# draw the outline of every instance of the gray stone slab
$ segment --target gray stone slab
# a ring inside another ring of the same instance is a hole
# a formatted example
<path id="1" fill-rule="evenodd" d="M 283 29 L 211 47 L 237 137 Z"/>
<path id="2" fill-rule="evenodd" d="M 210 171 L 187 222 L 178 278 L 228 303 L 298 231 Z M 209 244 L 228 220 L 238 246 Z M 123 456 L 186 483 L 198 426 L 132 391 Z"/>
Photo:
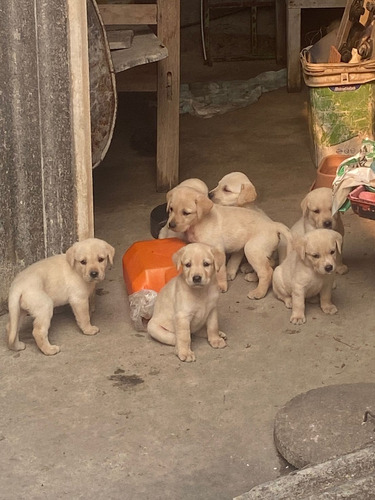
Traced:
<path id="1" fill-rule="evenodd" d="M 298 471 L 277 479 L 257 486 L 242 495 L 238 496 L 233 500 L 318 500 L 322 499 L 331 500 L 347 499 L 360 500 L 369 500 L 375 498 L 375 446 L 371 445 L 365 449 L 333 459 L 317 465 Z"/>
<path id="2" fill-rule="evenodd" d="M 275 418 L 274 429 L 274 437 L 276 446 L 280 454 L 291 464 L 298 468 L 320 463 L 341 455 L 353 452 L 375 442 L 375 418 L 370 415 L 375 415 L 375 383 L 358 383 L 354 384 L 334 385 L 315 389 L 295 397 L 279 410 Z"/>

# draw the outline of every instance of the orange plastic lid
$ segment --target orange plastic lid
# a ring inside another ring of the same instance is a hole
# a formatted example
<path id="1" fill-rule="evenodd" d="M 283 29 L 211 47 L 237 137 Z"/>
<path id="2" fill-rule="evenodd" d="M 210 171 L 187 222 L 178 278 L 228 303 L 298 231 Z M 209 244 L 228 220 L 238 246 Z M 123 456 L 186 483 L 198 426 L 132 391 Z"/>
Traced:
<path id="1" fill-rule="evenodd" d="M 168 238 L 166 239 L 156 239 L 136 242 L 130 246 L 123 256 L 122 260 L 124 281 L 129 295 L 138 291 L 145 289 L 153 290 L 157 292 L 171 279 L 178 274 L 178 272 L 172 260 L 172 255 L 187 243 L 177 238 Z"/>

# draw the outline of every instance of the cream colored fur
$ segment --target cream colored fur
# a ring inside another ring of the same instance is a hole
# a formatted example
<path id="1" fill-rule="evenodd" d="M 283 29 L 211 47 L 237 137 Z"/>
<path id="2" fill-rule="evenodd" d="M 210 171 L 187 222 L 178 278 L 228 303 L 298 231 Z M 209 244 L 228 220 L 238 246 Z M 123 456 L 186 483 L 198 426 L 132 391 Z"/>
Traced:
<path id="1" fill-rule="evenodd" d="M 199 242 L 209 244 L 232 256 L 228 263 L 219 274 L 219 285 L 223 292 L 227 290 L 227 279 L 234 279 L 244 252 L 248 261 L 255 271 L 245 277 L 253 282 L 255 272 L 259 281 L 258 286 L 247 295 L 252 299 L 259 299 L 265 296 L 271 283 L 273 270 L 270 264 L 269 259 L 278 245 L 280 234 L 284 235 L 287 240 L 291 240 L 289 229 L 284 225 L 263 216 L 254 211 L 239 207 L 222 206 L 215 204 L 205 196 L 188 187 L 176 187 L 167 193 L 167 201 L 169 217 L 167 222 L 169 229 L 178 232 L 184 232 L 189 242 Z"/>
<path id="2" fill-rule="evenodd" d="M 312 230 L 321 228 L 334 230 L 340 233 L 344 239 L 344 228 L 339 211 L 333 217 L 332 212 L 332 189 L 324 187 L 310 191 L 303 199 L 301 203 L 302 216 L 291 228 L 292 234 L 301 236 Z M 344 274 L 349 270 L 342 260 L 342 253 L 337 254 L 337 267 L 336 272 L 339 274 Z M 281 263 L 284 260 L 287 252 L 285 244 L 282 243 L 279 250 L 279 257 Z"/>
<path id="3" fill-rule="evenodd" d="M 17 351 L 25 349 L 25 344 L 19 340 L 19 330 L 22 320 L 27 313 L 34 318 L 32 334 L 40 350 L 47 355 L 54 355 L 60 351 L 59 346 L 49 344 L 48 333 L 54 307 L 70 304 L 78 324 L 83 333 L 87 335 L 93 335 L 100 331 L 98 327 L 91 325 L 90 318 L 89 299 L 94 293 L 96 283 L 105 279 L 105 270 L 108 262 L 112 264 L 115 251 L 113 247 L 104 241 L 96 238 L 90 238 L 76 243 L 68 249 L 66 253 L 46 258 L 31 265 L 18 274 L 11 285 L 9 295 L 9 321 L 7 326 L 8 342 L 9 348 Z"/>
<path id="4" fill-rule="evenodd" d="M 217 306 L 219 291 L 216 277 L 217 273 L 224 264 L 225 256 L 222 252 L 207 245 L 196 243 L 184 246 L 172 256 L 178 270 L 182 270 L 181 274 L 169 281 L 157 295 L 153 315 L 147 327 L 150 336 L 163 343 L 176 346 L 176 353 L 180 360 L 190 362 L 195 361 L 195 356 L 191 348 L 191 334 L 197 332 L 206 326 L 208 341 L 213 348 L 222 348 L 226 346 L 225 335 L 219 331 L 218 323 Z"/>
<path id="5" fill-rule="evenodd" d="M 288 309 L 292 309 L 292 314 L 289 321 L 294 324 L 305 324 L 305 299 L 319 295 L 321 309 L 328 314 L 335 314 L 338 310 L 332 303 L 331 299 L 332 289 L 336 267 L 337 256 L 341 251 L 342 237 L 338 232 L 328 229 L 316 229 L 308 232 L 303 236 L 295 236 L 293 250 L 289 251 L 285 259 L 275 270 L 273 274 L 273 290 L 277 298 L 283 301 Z"/>

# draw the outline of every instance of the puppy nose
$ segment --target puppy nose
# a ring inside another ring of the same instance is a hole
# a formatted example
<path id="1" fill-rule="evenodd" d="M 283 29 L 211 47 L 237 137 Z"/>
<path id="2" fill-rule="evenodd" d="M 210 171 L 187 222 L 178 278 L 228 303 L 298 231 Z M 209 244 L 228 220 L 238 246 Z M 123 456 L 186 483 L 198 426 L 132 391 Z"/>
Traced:
<path id="1" fill-rule="evenodd" d="M 94 279 L 97 278 L 99 273 L 96 271 L 91 271 L 90 273 L 90 277 Z"/>
<path id="2" fill-rule="evenodd" d="M 176 223 L 173 221 L 172 220 L 169 224 L 169 228 L 171 228 L 172 229 L 176 227 Z"/>
<path id="3" fill-rule="evenodd" d="M 194 275 L 193 278 L 193 283 L 197 284 L 201 283 L 202 279 L 203 278 L 199 275 Z"/>
<path id="4" fill-rule="evenodd" d="M 326 265 L 325 267 L 325 271 L 328 273 L 332 271 L 333 270 L 333 266 L 331 265 Z"/>
<path id="5" fill-rule="evenodd" d="M 332 222 L 331 220 L 328 220 L 324 221 L 324 225 L 323 223 L 324 228 L 331 228 L 332 226 Z"/>
<path id="6" fill-rule="evenodd" d="M 214 193 L 213 192 L 209 192 L 208 195 L 209 199 L 212 199 L 214 195 Z"/>

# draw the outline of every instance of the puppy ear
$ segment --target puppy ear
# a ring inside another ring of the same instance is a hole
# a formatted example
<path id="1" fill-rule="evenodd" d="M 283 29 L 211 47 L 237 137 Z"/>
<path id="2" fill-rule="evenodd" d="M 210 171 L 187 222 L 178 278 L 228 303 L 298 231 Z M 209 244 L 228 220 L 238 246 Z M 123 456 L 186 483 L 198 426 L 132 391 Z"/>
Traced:
<path id="1" fill-rule="evenodd" d="M 183 253 L 185 252 L 185 247 L 182 247 L 176 252 L 172 255 L 172 260 L 176 267 L 179 272 L 180 269 L 182 264 L 181 260 L 182 260 Z"/>
<path id="2" fill-rule="evenodd" d="M 308 210 L 308 201 L 307 196 L 302 200 L 301 205 L 301 207 L 303 216 L 305 216 Z"/>
<path id="3" fill-rule="evenodd" d="M 110 264 L 113 265 L 113 261 L 115 253 L 115 251 L 114 247 L 113 247 L 107 243 L 106 242 L 106 247 L 108 258 Z"/>
<path id="4" fill-rule="evenodd" d="M 293 248 L 294 248 L 301 259 L 301 260 L 305 260 L 306 244 L 306 239 L 302 237 L 294 234 L 293 239 Z"/>
<path id="5" fill-rule="evenodd" d="M 198 195 L 195 201 L 196 202 L 197 210 L 197 216 L 198 220 L 200 219 L 205 215 L 209 213 L 212 208 L 214 204 L 207 196 L 203 195 Z"/>
<path id="6" fill-rule="evenodd" d="M 257 193 L 255 187 L 252 183 L 248 184 L 242 184 L 241 187 L 241 191 L 238 198 L 238 206 L 242 206 L 247 203 L 249 203 L 255 201 L 257 197 Z"/>
<path id="7" fill-rule="evenodd" d="M 218 248 L 212 247 L 211 250 L 212 253 L 214 258 L 214 265 L 216 272 L 218 272 L 226 262 L 226 257 L 224 252 Z"/>
<path id="8" fill-rule="evenodd" d="M 336 241 L 336 244 L 338 252 L 341 254 L 342 248 L 342 235 L 339 233 L 335 231 L 336 233 L 335 237 Z"/>
<path id="9" fill-rule="evenodd" d="M 75 242 L 66 252 L 66 259 L 69 265 L 73 268 L 74 266 L 75 256 L 76 244 Z"/>
<path id="10" fill-rule="evenodd" d="M 169 211 L 169 207 L 171 199 L 174 189 L 173 187 L 173 189 L 167 192 L 166 194 L 167 208 L 167 212 Z"/>

